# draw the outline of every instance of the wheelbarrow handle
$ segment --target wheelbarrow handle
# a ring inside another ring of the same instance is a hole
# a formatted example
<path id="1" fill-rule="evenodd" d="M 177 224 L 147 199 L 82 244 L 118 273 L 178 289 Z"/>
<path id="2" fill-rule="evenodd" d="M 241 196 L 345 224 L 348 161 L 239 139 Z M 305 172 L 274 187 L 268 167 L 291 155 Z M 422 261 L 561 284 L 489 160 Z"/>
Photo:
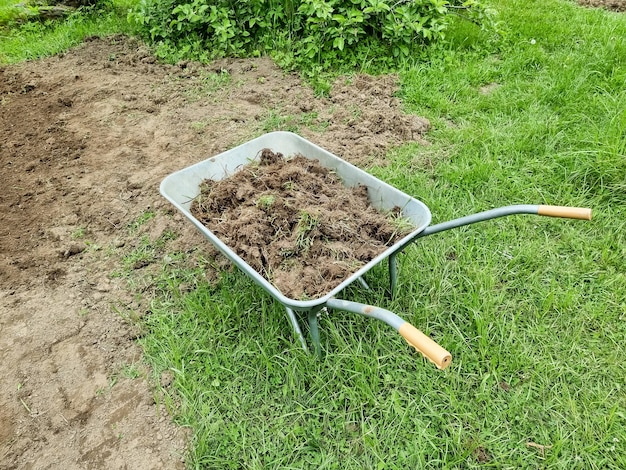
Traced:
<path id="1" fill-rule="evenodd" d="M 442 370 L 446 368 L 451 364 L 452 358 L 451 354 L 441 346 L 421 331 L 408 322 L 404 322 L 400 327 L 398 331 L 410 345 L 438 368 Z"/>
<path id="2" fill-rule="evenodd" d="M 363 315 L 383 321 L 398 331 L 405 339 L 408 343 L 438 368 L 442 370 L 446 368 L 451 364 L 452 358 L 451 354 L 433 340 L 409 323 L 397 315 L 390 311 L 379 307 L 340 299 L 331 298 L 327 301 L 326 306 L 333 309 L 342 310 Z"/>
<path id="3" fill-rule="evenodd" d="M 501 217 L 519 214 L 530 214 L 557 217 L 571 218 L 576 219 L 591 220 L 592 213 L 591 209 L 583 208 L 567 207 L 543 205 L 512 205 L 493 209 L 444 222 L 428 227 L 419 234 L 416 238 L 420 238 L 454 228 L 472 224 Z"/>
<path id="4" fill-rule="evenodd" d="M 567 218 L 585 220 L 591 220 L 592 216 L 592 210 L 588 208 L 567 207 L 563 206 L 541 205 L 538 208 L 537 214 L 543 216 Z"/>

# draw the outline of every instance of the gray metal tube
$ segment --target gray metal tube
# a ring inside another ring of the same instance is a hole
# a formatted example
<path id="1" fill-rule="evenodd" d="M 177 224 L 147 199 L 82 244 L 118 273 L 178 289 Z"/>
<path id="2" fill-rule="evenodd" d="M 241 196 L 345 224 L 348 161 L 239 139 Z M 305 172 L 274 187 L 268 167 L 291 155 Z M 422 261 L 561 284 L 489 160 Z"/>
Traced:
<path id="1" fill-rule="evenodd" d="M 434 341 L 412 325 L 394 313 L 382 308 L 378 307 L 334 298 L 330 298 L 327 302 L 327 307 L 359 314 L 382 321 L 394 328 L 405 340 L 428 360 L 434 364 L 440 369 L 445 369 L 450 365 L 452 358 L 450 353 Z"/>
<path id="2" fill-rule="evenodd" d="M 296 334 L 301 344 L 304 351 L 308 351 L 308 348 L 297 319 L 293 310 L 289 307 L 285 307 L 287 312 L 287 314 L 294 331 Z"/>
<path id="3" fill-rule="evenodd" d="M 402 318 L 390 311 L 379 307 L 334 298 L 330 298 L 326 303 L 327 307 L 359 314 L 376 319 L 380 320 L 394 328 L 395 330 L 399 330 L 400 326 L 406 322 Z"/>
<path id="4" fill-rule="evenodd" d="M 539 205 L 511 205 L 490 210 L 455 219 L 428 227 L 415 238 L 419 238 L 434 234 L 447 230 L 484 221 L 510 215 L 521 214 L 538 214 L 539 209 Z"/>
<path id="5" fill-rule="evenodd" d="M 390 282 L 390 296 L 392 299 L 394 298 L 397 285 L 397 253 L 392 253 L 388 259 L 389 268 Z"/>
<path id="6" fill-rule="evenodd" d="M 371 290 L 370 287 L 363 277 L 364 276 L 362 276 L 358 278 L 358 280 L 362 287 L 366 290 Z"/>
<path id="7" fill-rule="evenodd" d="M 313 309 L 308 312 L 308 318 L 310 333 L 316 355 L 320 358 L 322 357 L 320 337 L 318 321 L 317 315 L 320 309 Z"/>

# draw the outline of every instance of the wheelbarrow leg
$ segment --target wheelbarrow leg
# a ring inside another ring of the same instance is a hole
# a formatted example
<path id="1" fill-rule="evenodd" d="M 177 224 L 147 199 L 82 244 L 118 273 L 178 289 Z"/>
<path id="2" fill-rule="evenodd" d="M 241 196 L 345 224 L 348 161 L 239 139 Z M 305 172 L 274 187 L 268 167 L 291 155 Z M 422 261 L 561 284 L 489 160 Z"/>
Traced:
<path id="1" fill-rule="evenodd" d="M 393 299 L 396 290 L 397 284 L 397 257 L 396 259 L 397 254 L 393 252 L 388 258 L 389 265 L 390 285 L 390 298 Z"/>
<path id="2" fill-rule="evenodd" d="M 314 350 L 319 359 L 322 357 L 321 349 L 320 336 L 318 322 L 318 315 L 319 309 L 313 309 L 308 312 L 308 319 L 311 339 L 313 344 Z"/>
<path id="3" fill-rule="evenodd" d="M 370 290 L 370 286 L 367 283 L 363 277 L 364 276 L 362 276 L 358 278 L 358 280 L 361 285 L 364 289 L 368 291 Z"/>
<path id="4" fill-rule="evenodd" d="M 308 352 L 308 348 L 297 319 L 293 310 L 289 307 L 285 307 L 287 312 L 287 314 L 294 331 L 298 338 L 302 346 L 303 350 Z"/>

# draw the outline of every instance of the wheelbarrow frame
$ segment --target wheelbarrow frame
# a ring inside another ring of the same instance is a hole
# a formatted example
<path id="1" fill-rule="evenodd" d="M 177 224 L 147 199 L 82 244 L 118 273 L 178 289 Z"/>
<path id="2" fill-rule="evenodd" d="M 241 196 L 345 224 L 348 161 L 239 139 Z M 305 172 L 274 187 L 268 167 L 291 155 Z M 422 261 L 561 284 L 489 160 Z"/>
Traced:
<path id="1" fill-rule="evenodd" d="M 425 204 L 294 133 L 281 131 L 266 134 L 220 154 L 169 175 L 161 183 L 160 192 L 219 250 L 254 281 L 285 307 L 290 322 L 303 348 L 309 350 L 295 312 L 307 312 L 310 334 L 316 353 L 321 353 L 318 319 L 319 312 L 324 308 L 343 310 L 379 319 L 393 327 L 413 346 L 440 369 L 446 368 L 451 362 L 451 355 L 444 349 L 396 314 L 385 309 L 335 298 L 338 293 L 357 280 L 367 288 L 363 275 L 384 260 L 388 260 L 390 275 L 390 292 L 395 293 L 397 281 L 397 254 L 419 238 L 454 228 L 500 217 L 516 214 L 533 214 L 584 219 L 591 219 L 591 210 L 556 206 L 516 205 L 503 207 L 463 217 L 431 226 L 431 212 Z M 239 256 L 217 236 L 194 217 L 190 210 L 192 201 L 200 193 L 200 184 L 207 179 L 219 180 L 228 177 L 244 165 L 256 160 L 264 147 L 289 157 L 299 153 L 307 158 L 319 160 L 322 165 L 336 173 L 346 186 L 365 185 L 368 189 L 368 198 L 373 206 L 381 211 L 399 207 L 402 215 L 413 223 L 415 229 L 359 269 L 327 293 L 315 299 L 299 300 L 287 297 Z"/>

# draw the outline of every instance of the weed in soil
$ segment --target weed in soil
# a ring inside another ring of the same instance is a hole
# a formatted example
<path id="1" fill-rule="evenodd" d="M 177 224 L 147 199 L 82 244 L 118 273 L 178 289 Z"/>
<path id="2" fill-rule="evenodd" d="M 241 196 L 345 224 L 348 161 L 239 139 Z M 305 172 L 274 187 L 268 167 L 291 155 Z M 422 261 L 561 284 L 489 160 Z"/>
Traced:
<path id="1" fill-rule="evenodd" d="M 228 178 L 220 181 L 206 180 L 201 186 L 201 192 L 192 205 L 192 213 L 253 268 L 265 277 L 285 295 L 294 298 L 315 298 L 330 291 L 359 268 L 381 253 L 398 239 L 411 231 L 413 227 L 396 214 L 385 214 L 374 209 L 368 202 L 366 186 L 347 188 L 335 174 L 318 162 L 299 155 L 287 160 L 280 154 L 265 148 L 261 153 L 259 162 L 247 166 Z"/>

